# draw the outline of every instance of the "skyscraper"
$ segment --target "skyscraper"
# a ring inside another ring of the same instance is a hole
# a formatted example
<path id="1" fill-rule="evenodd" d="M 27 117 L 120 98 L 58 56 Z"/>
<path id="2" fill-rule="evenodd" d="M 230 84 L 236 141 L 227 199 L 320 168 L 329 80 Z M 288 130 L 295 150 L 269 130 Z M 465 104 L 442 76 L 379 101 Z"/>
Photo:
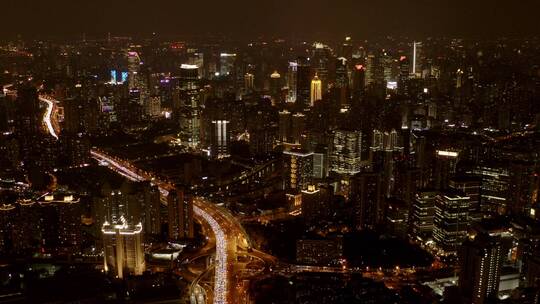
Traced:
<path id="1" fill-rule="evenodd" d="M 270 76 L 270 93 L 272 97 L 273 102 L 274 106 L 275 104 L 279 104 L 283 102 L 283 100 L 281 92 L 282 86 L 281 79 L 281 75 L 276 71 L 274 71 Z"/>
<path id="2" fill-rule="evenodd" d="M 300 57 L 297 59 L 296 84 L 296 100 L 295 102 L 298 109 L 306 109 L 310 104 L 310 96 L 311 74 L 311 69 L 310 64 L 308 59 L 304 57 Z"/>
<path id="3" fill-rule="evenodd" d="M 310 93 L 311 93 L 310 98 L 310 106 L 314 106 L 315 101 L 318 101 L 322 99 L 322 83 L 318 76 L 316 75 L 315 75 L 311 82 L 311 86 Z"/>
<path id="4" fill-rule="evenodd" d="M 118 223 L 113 223 L 105 222 L 102 227 L 103 240 L 104 246 L 104 267 L 106 271 L 113 271 L 118 278 L 122 279 L 126 275 L 142 275 L 145 270 L 144 249 L 142 237 L 142 224 L 130 225 L 124 217 L 121 217 Z"/>
<path id="5" fill-rule="evenodd" d="M 460 248 L 459 261 L 461 271 L 459 277 L 459 287 L 462 295 L 468 303 L 478 304 L 491 303 L 490 299 L 496 299 L 499 289 L 502 261 L 502 246 L 500 240 L 496 237 L 492 237 L 487 234 L 479 234 L 472 238 L 467 238 Z"/>
<path id="6" fill-rule="evenodd" d="M 360 230 L 365 229 L 373 229 L 383 221 L 385 209 L 382 192 L 382 177 L 380 173 L 363 172 L 355 175 L 351 178 L 351 200 L 355 206 L 355 222 L 356 228 Z"/>
<path id="7" fill-rule="evenodd" d="M 168 209 L 169 239 L 173 241 L 177 241 L 182 239 L 194 237 L 193 216 L 193 197 L 180 188 L 170 192 L 167 198 L 168 204 Z"/>
<path id="8" fill-rule="evenodd" d="M 458 248 L 465 238 L 469 224 L 470 198 L 462 193 L 454 191 L 445 191 L 436 196 L 434 226 L 433 234 L 434 240 L 439 250 L 439 253 L 443 255 L 448 255 L 457 253 Z"/>
<path id="9" fill-rule="evenodd" d="M 244 76 L 244 88 L 246 92 L 247 93 L 252 92 L 254 88 L 254 75 L 250 73 L 246 73 Z"/>
<path id="10" fill-rule="evenodd" d="M 331 153 L 331 171 L 343 174 L 348 174 L 352 175 L 360 172 L 362 165 L 362 161 L 361 157 L 362 151 L 362 131 L 340 129 L 335 131 L 333 135 L 333 141 Z"/>
<path id="11" fill-rule="evenodd" d="M 180 127 L 181 125 L 180 137 L 183 145 L 194 148 L 199 146 L 201 139 L 201 117 L 200 119 L 201 106 L 198 75 L 198 67 L 193 65 L 182 64 L 180 71 L 180 85 L 179 89 L 180 99 Z"/>
<path id="12" fill-rule="evenodd" d="M 231 154 L 229 153 L 230 137 L 230 128 L 228 127 L 231 121 L 225 120 L 213 120 L 212 123 L 211 138 L 212 136 L 210 151 L 212 157 L 221 158 L 227 157 Z"/>
<path id="13" fill-rule="evenodd" d="M 132 90 L 136 88 L 139 88 L 140 72 L 140 68 L 141 60 L 138 53 L 134 51 L 130 51 L 127 55 L 128 61 L 128 86 L 129 90 Z"/>
<path id="14" fill-rule="evenodd" d="M 412 69 L 412 73 L 413 77 L 417 78 L 421 78 L 422 76 L 422 42 L 418 42 L 414 41 L 413 44 L 413 56 Z"/>
<path id="15" fill-rule="evenodd" d="M 287 78 L 287 83 L 288 91 L 287 102 L 290 103 L 295 103 L 297 98 L 297 77 L 298 63 L 296 62 L 289 62 Z"/>
<path id="16" fill-rule="evenodd" d="M 290 190 L 305 190 L 311 183 L 313 172 L 313 154 L 314 153 L 299 149 L 294 149 L 292 150 L 283 152 L 286 157 L 285 158 L 287 168 L 284 179 L 285 179 L 285 189 Z"/>
<path id="17" fill-rule="evenodd" d="M 220 56 L 220 72 L 219 72 L 221 76 L 227 76 L 233 73 L 237 55 L 234 53 L 221 53 Z"/>
<path id="18" fill-rule="evenodd" d="M 418 192 L 413 200 L 411 218 L 411 239 L 425 243 L 431 239 L 432 237 L 434 227 L 435 203 L 438 192 L 434 191 L 424 190 Z"/>

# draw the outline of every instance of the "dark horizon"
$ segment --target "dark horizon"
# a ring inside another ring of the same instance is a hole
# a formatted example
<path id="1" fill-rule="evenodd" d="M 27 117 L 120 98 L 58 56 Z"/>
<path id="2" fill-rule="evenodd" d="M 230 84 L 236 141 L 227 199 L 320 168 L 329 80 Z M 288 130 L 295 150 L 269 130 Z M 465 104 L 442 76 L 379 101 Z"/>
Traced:
<path id="1" fill-rule="evenodd" d="M 115 35 L 134 35 L 147 36 L 154 32 L 164 36 L 185 35 L 224 35 L 240 39 L 267 36 L 334 38 L 349 35 L 359 39 L 387 36 L 408 36 L 415 38 L 446 36 L 468 38 L 491 37 L 526 37 L 540 34 L 540 27 L 536 18 L 540 5 L 539 1 L 527 0 L 518 2 L 477 0 L 473 3 L 463 0 L 444 0 L 435 2 L 424 0 L 409 3 L 405 1 L 391 0 L 375 2 L 344 0 L 337 5 L 335 1 L 325 0 L 282 0 L 254 2 L 245 0 L 223 1 L 205 0 L 195 3 L 167 0 L 148 1 L 140 0 L 121 0 L 113 2 L 102 0 L 84 2 L 60 0 L 34 2 L 30 0 L 14 1 L 10 0 L 3 8 L 4 13 L 1 21 L 0 34 L 7 38 L 21 37 L 35 39 L 56 37 L 61 38 L 75 37 L 85 33 L 90 37 L 101 36 L 109 32 Z"/>

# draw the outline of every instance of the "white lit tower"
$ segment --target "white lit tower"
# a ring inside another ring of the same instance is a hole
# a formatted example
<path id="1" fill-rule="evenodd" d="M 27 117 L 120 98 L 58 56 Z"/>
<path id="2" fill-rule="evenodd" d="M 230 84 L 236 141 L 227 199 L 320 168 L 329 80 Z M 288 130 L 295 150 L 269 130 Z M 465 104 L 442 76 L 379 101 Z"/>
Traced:
<path id="1" fill-rule="evenodd" d="M 127 56 L 128 62 L 128 87 L 130 91 L 135 89 L 139 87 L 139 76 L 140 70 L 141 60 L 138 53 L 134 51 L 130 51 Z"/>

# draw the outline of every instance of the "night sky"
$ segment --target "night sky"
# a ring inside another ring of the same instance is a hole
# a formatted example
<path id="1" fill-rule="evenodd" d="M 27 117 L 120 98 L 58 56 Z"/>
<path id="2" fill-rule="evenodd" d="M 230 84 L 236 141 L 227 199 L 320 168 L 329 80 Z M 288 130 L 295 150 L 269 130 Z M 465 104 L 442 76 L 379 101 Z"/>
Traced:
<path id="1" fill-rule="evenodd" d="M 146 34 L 151 33 L 188 35 L 205 33 L 220 34 L 242 37 L 252 37 L 256 35 L 318 36 L 328 38 L 350 34 L 356 37 L 373 37 L 379 35 L 405 35 L 416 37 L 444 35 L 475 38 L 481 36 L 526 36 L 540 34 L 540 22 L 538 16 L 540 9 L 540 1 L 536 0 L 379 0 L 375 1 L 355 0 L 198 0 L 48 0 L 1 0 L 0 33 L 5 37 L 12 37 L 18 34 L 28 37 L 57 37 L 78 35 L 83 32 L 89 35 L 100 35 L 110 31 L 114 34 Z"/>

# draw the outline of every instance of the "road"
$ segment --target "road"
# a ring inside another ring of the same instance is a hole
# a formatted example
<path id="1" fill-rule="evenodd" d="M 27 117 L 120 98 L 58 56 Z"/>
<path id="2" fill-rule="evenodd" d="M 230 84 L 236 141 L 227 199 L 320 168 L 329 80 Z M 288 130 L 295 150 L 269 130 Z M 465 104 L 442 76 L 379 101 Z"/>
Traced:
<path id="1" fill-rule="evenodd" d="M 55 111 L 57 101 L 45 95 L 39 95 L 39 100 L 47 104 L 47 108 L 45 112 L 43 117 L 43 121 L 50 135 L 57 139 L 58 139 L 58 125 L 57 128 L 53 127 L 53 111 Z M 54 124 L 57 125 L 56 121 Z"/>
<path id="2" fill-rule="evenodd" d="M 210 226 L 215 236 L 216 244 L 215 277 L 213 295 L 213 304 L 221 304 L 234 303 L 235 301 L 233 285 L 231 281 L 234 277 L 234 268 L 237 262 L 237 249 L 250 247 L 247 235 L 240 225 L 229 212 L 203 198 L 198 197 L 194 199 L 194 213 L 197 219 L 206 223 Z M 173 188 L 169 182 L 156 180 L 151 173 L 140 171 L 128 162 L 109 155 L 94 148 L 91 152 L 92 157 L 97 160 L 103 165 L 133 181 L 139 181 L 148 180 L 157 185 L 162 196 L 162 202 L 166 203 L 166 197 Z"/>

